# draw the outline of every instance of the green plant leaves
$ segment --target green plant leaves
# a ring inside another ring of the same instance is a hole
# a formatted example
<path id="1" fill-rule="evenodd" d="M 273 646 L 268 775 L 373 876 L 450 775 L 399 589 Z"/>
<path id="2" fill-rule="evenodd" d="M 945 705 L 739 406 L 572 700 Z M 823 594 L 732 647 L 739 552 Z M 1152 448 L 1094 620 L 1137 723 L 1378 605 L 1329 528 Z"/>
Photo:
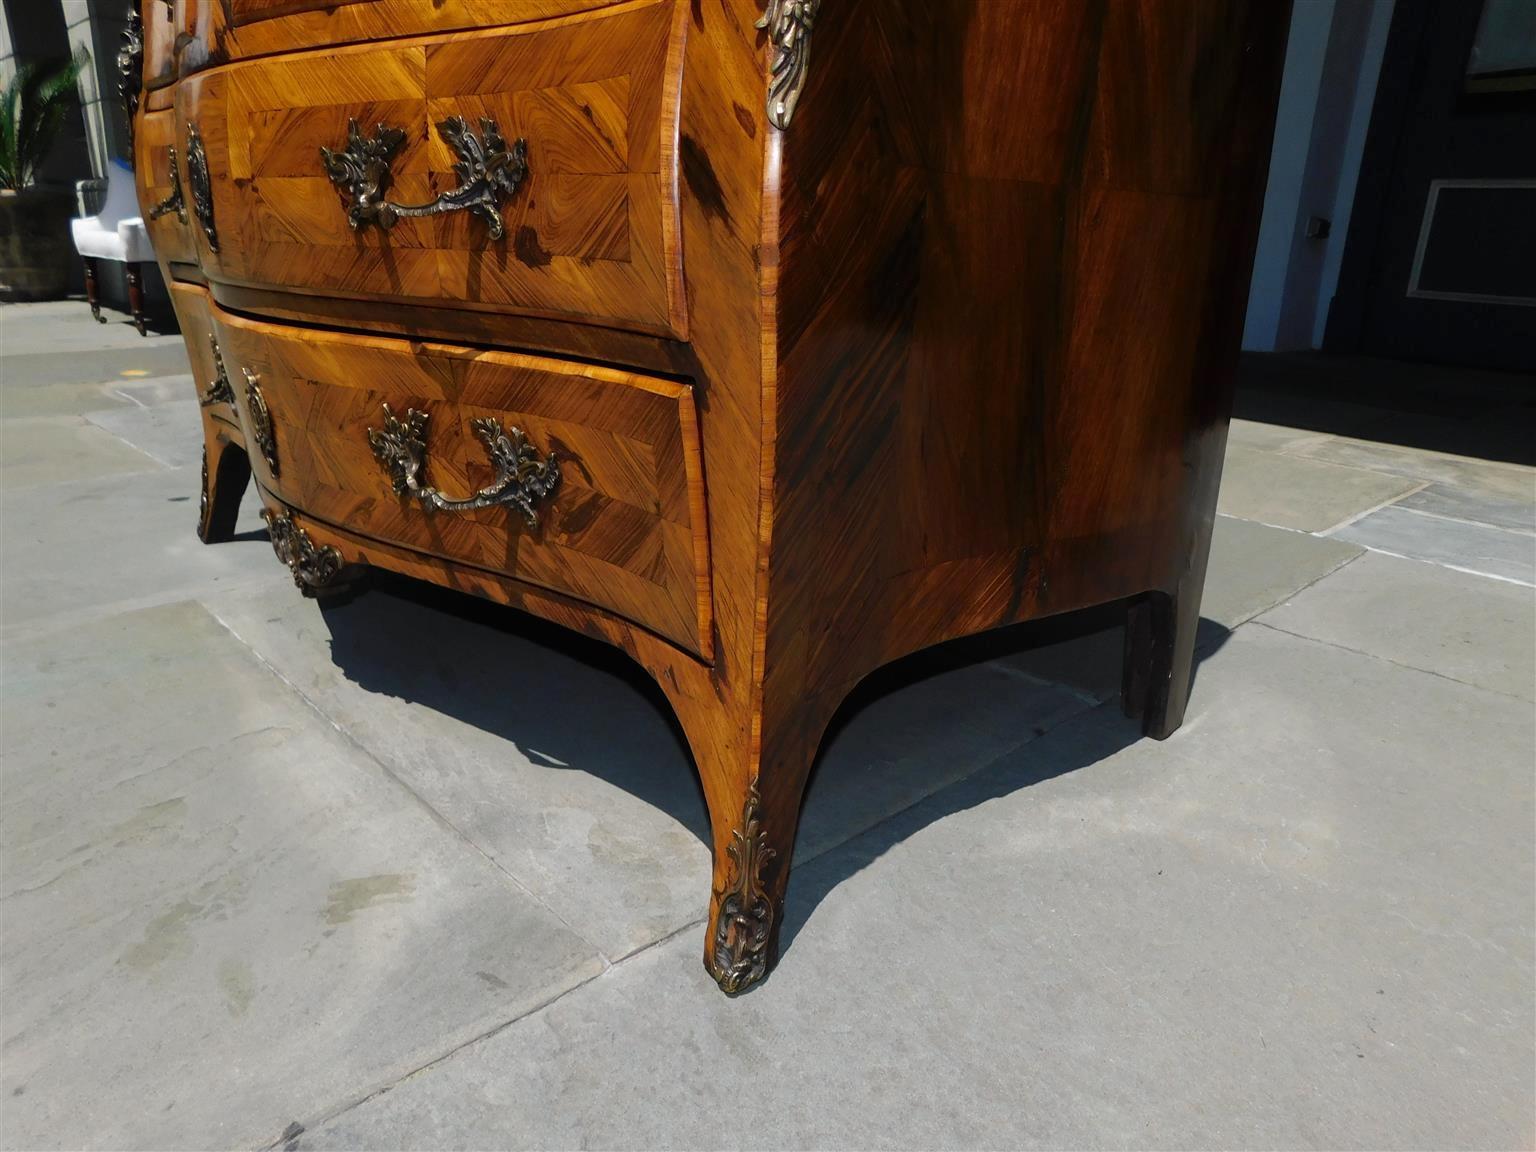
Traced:
<path id="1" fill-rule="evenodd" d="M 35 183 L 37 170 L 45 159 L 70 109 L 80 73 L 89 61 L 83 52 L 62 66 L 49 71 L 35 61 L 22 61 L 10 82 L 0 94 L 0 189 L 22 189 Z"/>

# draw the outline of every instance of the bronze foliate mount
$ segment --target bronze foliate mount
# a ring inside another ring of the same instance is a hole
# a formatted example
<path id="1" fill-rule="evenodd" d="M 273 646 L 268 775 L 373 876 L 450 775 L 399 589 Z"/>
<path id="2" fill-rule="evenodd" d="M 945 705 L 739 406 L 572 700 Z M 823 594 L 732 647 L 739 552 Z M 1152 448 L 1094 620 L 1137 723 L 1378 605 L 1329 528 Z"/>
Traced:
<path id="1" fill-rule="evenodd" d="M 279 463 L 274 424 L 260 384 L 260 376 L 249 369 L 242 369 L 246 382 L 246 403 L 250 426 L 250 435 L 264 458 L 271 474 L 275 479 L 279 474 Z"/>
<path id="2" fill-rule="evenodd" d="M 235 394 L 227 372 L 221 350 L 216 337 L 211 335 L 210 342 L 215 372 L 214 379 L 200 399 L 200 406 L 207 407 L 217 404 L 227 404 L 233 406 L 235 402 Z"/>
<path id="3" fill-rule="evenodd" d="M 211 505 L 209 487 L 210 474 L 207 447 L 205 442 L 202 450 L 201 465 L 201 491 L 199 509 L 198 527 L 197 531 L 200 539 L 207 543 L 209 532 L 209 514 Z"/>
<path id="4" fill-rule="evenodd" d="M 734 831 L 728 851 L 733 867 L 727 888 L 720 896 L 713 941 L 710 972 L 726 995 L 735 995 L 758 983 L 766 975 L 775 916 L 774 904 L 765 887 L 763 872 L 776 853 L 768 847 L 762 827 L 761 798 L 754 782 L 745 803 L 741 828 Z"/>
<path id="5" fill-rule="evenodd" d="M 116 62 L 119 74 L 118 94 L 126 118 L 130 168 L 133 163 L 135 122 L 142 90 L 142 69 L 144 52 L 143 25 L 137 2 L 132 2 L 130 7 Z"/>
<path id="6" fill-rule="evenodd" d="M 217 254 L 219 247 L 214 220 L 214 207 L 211 180 L 206 153 L 200 134 L 195 125 L 189 125 L 187 131 L 187 176 L 191 191 L 194 211 L 211 250 Z"/>
<path id="7" fill-rule="evenodd" d="M 809 74 L 809 63 L 814 27 L 822 0 L 768 0 L 767 10 L 756 26 L 760 30 L 766 30 L 774 47 L 774 55 L 770 73 L 767 113 L 770 124 L 782 131 L 790 126 Z"/>
<path id="8" fill-rule="evenodd" d="M 460 158 L 452 167 L 460 185 L 423 205 L 402 205 L 386 199 L 392 176 L 390 164 L 406 138 L 403 130 L 383 124 L 376 125 L 373 137 L 364 137 L 355 119 L 349 121 L 347 142 L 341 150 L 319 149 L 328 177 L 346 197 L 348 223 L 355 230 L 373 224 L 388 230 L 399 218 L 419 218 L 465 210 L 485 221 L 492 239 L 501 240 L 506 232 L 500 209 L 500 200 L 513 198 L 528 175 L 527 143 L 519 137 L 509 148 L 494 119 L 481 118 L 478 135 L 462 117 L 450 117 L 435 127 Z"/>
<path id="9" fill-rule="evenodd" d="M 340 551 L 333 546 L 317 546 L 304 529 L 296 524 L 289 512 L 275 513 L 269 509 L 264 509 L 262 515 L 267 524 L 274 551 L 280 561 L 289 569 L 297 587 L 304 591 L 326 588 L 336 582 L 344 567 Z"/>
<path id="10" fill-rule="evenodd" d="M 388 474 L 395 494 L 413 496 L 425 507 L 439 511 L 462 512 L 505 506 L 519 509 L 530 531 L 536 531 L 539 525 L 538 505 L 554 497 L 562 479 L 557 453 L 543 456 L 528 440 L 524 432 L 515 426 L 504 431 L 500 422 L 492 419 L 471 419 L 471 428 L 483 443 L 496 474 L 495 482 L 465 499 L 449 499 L 436 488 L 422 483 L 421 474 L 425 466 L 429 414 L 412 408 L 401 421 L 385 403 L 383 429 L 368 428 L 368 437 L 373 453 Z"/>
<path id="11" fill-rule="evenodd" d="M 179 222 L 187 223 L 187 214 L 182 191 L 182 183 L 176 147 L 172 145 L 167 148 L 167 152 L 172 189 L 167 196 L 151 208 L 148 218 L 154 220 L 174 211 Z"/>

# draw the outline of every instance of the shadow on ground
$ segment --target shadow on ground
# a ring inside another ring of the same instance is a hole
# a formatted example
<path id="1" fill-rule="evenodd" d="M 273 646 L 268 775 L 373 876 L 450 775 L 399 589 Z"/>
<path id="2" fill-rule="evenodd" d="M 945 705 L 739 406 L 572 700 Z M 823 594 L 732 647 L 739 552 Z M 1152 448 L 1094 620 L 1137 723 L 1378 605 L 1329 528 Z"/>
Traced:
<path id="1" fill-rule="evenodd" d="M 587 771 L 670 816 L 708 846 L 711 840 L 707 808 L 683 733 L 661 691 L 641 668 L 619 650 L 522 613 L 382 571 L 373 571 L 362 595 L 321 610 L 335 666 L 360 688 L 426 707 L 505 741 L 545 766 Z M 1037 757 L 1020 757 L 1029 769 L 997 776 L 990 791 L 954 786 L 955 772 L 935 769 L 935 789 L 917 800 L 893 784 L 890 797 L 863 795 L 860 813 L 885 813 L 876 820 L 847 827 L 818 856 L 801 853 L 789 895 L 782 949 L 788 951 L 798 931 L 826 895 L 874 858 L 867 852 L 833 852 L 831 848 L 863 835 L 877 856 L 934 821 L 988 800 L 1088 766 L 1142 738 L 1138 724 L 1125 719 L 1112 703 L 1092 711 L 1089 738 L 1059 743 Z M 838 740 L 875 702 L 948 673 L 1055 645 L 1094 660 L 1095 646 L 1069 644 L 1123 624 L 1124 606 L 1114 604 L 966 638 L 926 650 L 880 669 L 859 685 L 836 714 L 823 741 L 808 792 L 844 773 L 860 779 L 849 788 L 881 788 L 880 777 L 866 778 L 869 756 L 861 756 L 858 740 Z M 442 614 L 494 634 L 483 647 L 518 655 L 489 675 L 463 671 L 462 632 L 446 628 L 383 629 L 379 623 L 405 613 Z M 998 720 L 983 704 L 960 694 L 947 697 L 946 727 L 957 734 Z M 1018 732 L 998 734 L 1011 751 L 1046 734 L 1021 709 Z M 1201 620 L 1200 660 L 1224 644 L 1231 632 L 1210 620 Z M 1019 676 L 1019 693 L 1057 691 Z M 970 765 L 970 774 L 986 769 L 991 758 Z M 821 861 L 814 870 L 800 868 L 813 858 Z"/>
<path id="2" fill-rule="evenodd" d="M 1244 353 L 1240 363 L 1234 415 L 1250 421 L 1488 460 L 1536 466 L 1536 439 L 1529 430 L 1536 425 L 1536 395 L 1528 378 L 1514 374 L 1438 365 L 1300 352 L 1294 353 Z"/>

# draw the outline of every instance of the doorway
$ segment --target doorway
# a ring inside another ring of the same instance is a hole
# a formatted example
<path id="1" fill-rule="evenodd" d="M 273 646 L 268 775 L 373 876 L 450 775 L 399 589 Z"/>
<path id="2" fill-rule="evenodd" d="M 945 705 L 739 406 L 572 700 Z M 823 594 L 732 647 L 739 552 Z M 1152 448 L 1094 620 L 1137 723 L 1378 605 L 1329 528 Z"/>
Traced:
<path id="1" fill-rule="evenodd" d="M 1536 372 L 1536 2 L 1529 0 L 1396 0 L 1336 293 L 1330 308 L 1323 347 L 1328 351 L 1521 371 Z"/>

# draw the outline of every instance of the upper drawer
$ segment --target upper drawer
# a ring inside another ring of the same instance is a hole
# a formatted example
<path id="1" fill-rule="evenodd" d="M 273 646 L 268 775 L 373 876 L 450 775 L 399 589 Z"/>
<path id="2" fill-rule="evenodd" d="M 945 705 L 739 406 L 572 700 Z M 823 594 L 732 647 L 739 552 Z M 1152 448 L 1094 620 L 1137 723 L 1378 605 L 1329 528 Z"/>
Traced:
<path id="1" fill-rule="evenodd" d="M 216 3 L 200 2 L 190 40 L 201 46 L 183 55 L 183 73 L 205 65 L 297 50 L 554 19 L 613 5 L 620 0 L 431 0 L 249 0 L 226 0 Z"/>
<path id="2" fill-rule="evenodd" d="M 679 54 L 672 50 L 673 3 L 667 0 L 583 15 L 550 24 L 304 54 L 232 65 L 188 79 L 177 89 L 177 119 L 200 134 L 206 150 L 216 248 L 199 236 L 202 263 L 211 279 L 382 301 L 415 300 L 584 321 L 682 338 L 684 326 L 674 178 Z M 496 192 L 504 233 L 499 240 L 486 220 L 463 208 L 352 228 L 348 208 L 358 202 L 357 188 L 330 178 L 320 149 L 348 150 L 350 122 L 357 121 L 361 138 L 351 149 L 387 201 L 402 206 L 423 206 L 473 180 L 460 174 L 488 119 L 511 150 L 526 141 L 526 175 L 514 192 Z M 364 157 L 358 145 L 381 137 L 381 127 L 401 133 L 383 153 Z M 455 148 L 441 125 L 461 117 L 475 137 Z"/>
<path id="3" fill-rule="evenodd" d="M 177 5 L 170 0 L 137 0 L 141 5 L 143 48 L 143 68 L 142 79 L 144 89 L 151 90 L 169 83 L 176 78 L 175 54 L 177 33 L 179 29 Z"/>
<path id="4" fill-rule="evenodd" d="M 186 153 L 176 140 L 176 124 L 173 111 L 166 110 L 141 114 L 134 138 L 134 162 L 141 212 L 156 255 L 167 262 L 193 263 L 197 258 L 190 227 L 191 207 L 184 168 Z"/>

